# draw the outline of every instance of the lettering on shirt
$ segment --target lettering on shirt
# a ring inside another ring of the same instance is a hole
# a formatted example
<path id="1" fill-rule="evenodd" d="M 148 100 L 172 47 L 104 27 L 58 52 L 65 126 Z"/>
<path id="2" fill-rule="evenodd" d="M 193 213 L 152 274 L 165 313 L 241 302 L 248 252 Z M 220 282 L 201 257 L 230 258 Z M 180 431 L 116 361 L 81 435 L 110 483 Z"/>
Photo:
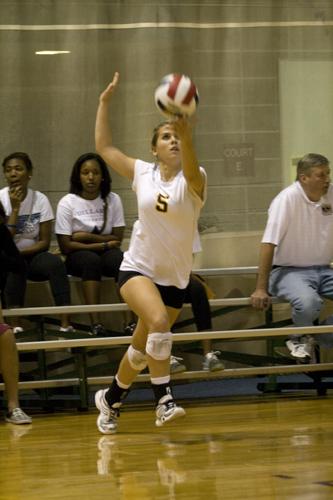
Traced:
<path id="1" fill-rule="evenodd" d="M 166 213 L 168 209 L 168 203 L 169 195 L 159 193 L 157 199 L 156 206 L 156 210 Z"/>

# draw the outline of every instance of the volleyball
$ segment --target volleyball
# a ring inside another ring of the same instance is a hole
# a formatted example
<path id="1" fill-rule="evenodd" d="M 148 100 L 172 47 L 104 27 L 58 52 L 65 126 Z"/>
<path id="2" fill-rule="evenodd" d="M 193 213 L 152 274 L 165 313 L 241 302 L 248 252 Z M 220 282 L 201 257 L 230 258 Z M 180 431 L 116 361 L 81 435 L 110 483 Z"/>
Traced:
<path id="1" fill-rule="evenodd" d="M 199 102 L 199 97 L 197 88 L 191 79 L 185 75 L 175 73 L 164 76 L 156 89 L 154 97 L 156 105 L 160 112 L 167 117 L 181 115 L 191 116 L 195 112 Z"/>

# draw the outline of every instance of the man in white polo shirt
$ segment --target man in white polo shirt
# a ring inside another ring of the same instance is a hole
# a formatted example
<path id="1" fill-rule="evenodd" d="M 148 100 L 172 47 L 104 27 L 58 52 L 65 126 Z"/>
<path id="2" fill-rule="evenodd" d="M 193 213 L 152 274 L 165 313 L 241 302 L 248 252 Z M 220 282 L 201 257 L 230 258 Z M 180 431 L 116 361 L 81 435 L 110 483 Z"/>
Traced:
<path id="1" fill-rule="evenodd" d="M 320 154 L 309 153 L 298 162 L 296 181 L 277 195 L 273 200 L 269 209 L 268 219 L 261 245 L 256 289 L 251 297 L 253 308 L 266 309 L 270 304 L 270 295 L 279 297 L 290 302 L 292 309 L 292 317 L 294 325 L 299 327 L 312 325 L 319 317 L 323 302 L 323 297 L 333 300 L 333 271 L 330 267 L 333 257 L 333 186 L 330 181 L 330 169 L 328 159 Z M 314 341 L 312 337 L 292 335 L 286 343 L 292 356 L 300 360 L 307 361 L 312 358 Z M 333 317 L 326 319 L 327 324 L 333 324 Z M 330 335 L 321 336 L 322 341 Z"/>

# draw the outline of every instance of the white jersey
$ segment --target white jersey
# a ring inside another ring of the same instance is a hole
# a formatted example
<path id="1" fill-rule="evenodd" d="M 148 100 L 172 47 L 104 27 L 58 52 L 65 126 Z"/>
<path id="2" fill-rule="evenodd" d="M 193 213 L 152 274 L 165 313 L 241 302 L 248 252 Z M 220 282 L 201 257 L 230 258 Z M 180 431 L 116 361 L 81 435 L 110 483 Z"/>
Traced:
<path id="1" fill-rule="evenodd" d="M 136 271 L 152 279 L 155 283 L 166 286 L 175 286 L 181 289 L 186 288 L 188 283 L 193 261 L 192 253 L 199 215 L 204 202 L 198 195 L 188 189 L 188 185 L 181 170 L 171 181 L 166 182 L 161 179 L 159 166 L 136 159 L 134 172 L 133 189 L 137 194 L 138 208 L 138 220 L 134 223 L 129 249 L 125 254 L 120 269 L 124 271 Z M 201 167 L 201 171 L 205 174 L 205 171 Z"/>
<path id="2" fill-rule="evenodd" d="M 327 265 L 333 260 L 333 185 L 331 184 L 327 193 L 319 202 L 311 202 L 306 195 L 300 183 L 296 181 L 277 195 L 271 203 L 268 220 L 262 242 L 276 245 L 273 263 L 274 265 L 285 266 L 305 267 L 317 265 Z"/>
<path id="3" fill-rule="evenodd" d="M 14 236 L 14 240 L 18 248 L 22 250 L 31 246 L 39 241 L 40 223 L 54 220 L 54 215 L 51 205 L 46 195 L 38 191 L 34 191 L 29 188 L 25 199 L 21 202 L 18 216 L 16 224 L 16 232 Z M 6 187 L 0 190 L 0 200 L 5 210 L 7 216 L 11 215 L 12 209 L 9 194 L 9 188 Z"/>
<path id="4" fill-rule="evenodd" d="M 78 195 L 70 193 L 61 198 L 57 206 L 55 232 L 62 235 L 72 235 L 73 233 L 81 231 L 86 232 L 100 231 L 104 223 L 104 202 L 100 195 L 96 199 L 90 200 L 85 199 Z M 107 203 L 106 222 L 105 226 L 101 234 L 111 234 L 114 227 L 121 227 L 125 226 L 125 222 L 122 201 L 116 193 L 110 192 L 106 199 Z"/>

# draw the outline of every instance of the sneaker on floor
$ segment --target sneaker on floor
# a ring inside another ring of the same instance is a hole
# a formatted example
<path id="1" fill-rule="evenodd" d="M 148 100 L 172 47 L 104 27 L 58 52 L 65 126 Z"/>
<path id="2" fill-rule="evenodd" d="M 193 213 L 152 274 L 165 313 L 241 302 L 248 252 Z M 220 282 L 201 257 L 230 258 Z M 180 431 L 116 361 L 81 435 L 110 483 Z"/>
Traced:
<path id="1" fill-rule="evenodd" d="M 28 424 L 32 423 L 32 419 L 20 408 L 18 407 L 7 413 L 5 417 L 6 422 L 7 422 L 18 425 L 24 424 Z"/>
<path id="2" fill-rule="evenodd" d="M 221 360 L 218 357 L 219 354 L 221 354 L 220 351 L 214 351 L 207 353 L 204 358 L 203 365 L 203 370 L 212 372 L 217 371 L 223 370 L 225 367 Z"/>
<path id="3" fill-rule="evenodd" d="M 92 326 L 91 333 L 92 335 L 98 337 L 108 337 L 110 336 L 106 329 L 105 329 L 104 325 L 100 324 L 95 324 Z"/>
<path id="4" fill-rule="evenodd" d="M 186 371 L 186 366 L 182 363 L 183 359 L 183 358 L 180 357 L 170 356 L 170 374 L 182 373 L 182 372 Z"/>
<path id="5" fill-rule="evenodd" d="M 177 406 L 171 395 L 168 394 L 160 399 L 159 403 L 156 408 L 156 417 L 155 426 L 160 427 L 169 422 L 177 418 L 185 416 L 185 411 L 181 406 Z"/>
<path id="6" fill-rule="evenodd" d="M 75 333 L 75 328 L 71 325 L 70 325 L 66 327 L 61 327 L 59 328 L 59 332 L 64 333 Z"/>
<path id="7" fill-rule="evenodd" d="M 119 407 L 121 403 L 115 403 L 119 406 L 111 408 L 108 404 L 105 398 L 105 394 L 108 389 L 97 391 L 95 395 L 95 404 L 100 413 L 97 419 L 97 426 L 99 431 L 103 434 L 111 434 L 116 433 L 117 429 L 117 420 L 119 416 Z"/>
<path id="8" fill-rule="evenodd" d="M 312 337 L 306 336 L 297 338 L 293 338 L 286 341 L 286 345 L 290 352 L 291 356 L 299 360 L 308 361 L 312 359 L 313 355 L 314 345 L 314 341 Z"/>

